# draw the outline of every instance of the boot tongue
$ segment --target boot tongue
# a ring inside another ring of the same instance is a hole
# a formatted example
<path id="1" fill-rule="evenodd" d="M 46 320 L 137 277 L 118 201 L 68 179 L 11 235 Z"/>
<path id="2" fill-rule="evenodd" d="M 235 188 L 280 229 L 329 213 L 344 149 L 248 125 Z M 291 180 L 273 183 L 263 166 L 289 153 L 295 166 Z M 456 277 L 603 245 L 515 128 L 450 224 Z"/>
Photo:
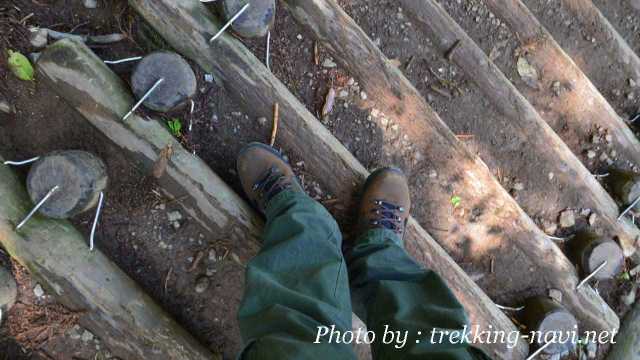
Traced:
<path id="1" fill-rule="evenodd" d="M 273 166 L 266 172 L 262 179 L 255 184 L 253 188 L 256 191 L 260 192 L 263 199 L 265 203 L 269 202 L 271 199 L 284 190 L 291 188 L 291 184 L 286 177 L 277 167 Z"/>

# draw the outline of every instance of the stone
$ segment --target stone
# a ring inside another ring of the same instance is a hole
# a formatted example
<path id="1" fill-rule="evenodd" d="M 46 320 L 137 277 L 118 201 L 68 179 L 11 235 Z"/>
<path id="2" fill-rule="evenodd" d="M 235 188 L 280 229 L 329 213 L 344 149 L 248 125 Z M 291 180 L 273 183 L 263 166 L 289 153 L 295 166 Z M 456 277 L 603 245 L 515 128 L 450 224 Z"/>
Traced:
<path id="1" fill-rule="evenodd" d="M 181 212 L 177 211 L 173 211 L 168 213 L 167 212 L 168 221 L 171 222 L 175 222 L 179 221 L 183 219 Z"/>
<path id="2" fill-rule="evenodd" d="M 189 99 L 195 95 L 197 90 L 197 82 L 196 77 L 191 67 L 182 57 L 175 53 L 164 51 L 158 51 L 145 56 L 136 66 L 131 77 L 131 86 L 134 94 L 137 99 L 141 99 L 153 86 L 159 79 L 163 78 L 164 80 L 148 97 L 143 103 L 144 106 L 152 110 L 160 112 L 168 112 L 179 108 L 186 105 Z"/>
<path id="3" fill-rule="evenodd" d="M 629 292 L 621 297 L 622 302 L 627 306 L 631 306 L 635 303 L 636 299 L 636 294 L 638 289 L 635 285 Z"/>
<path id="4" fill-rule="evenodd" d="M 15 113 L 15 109 L 11 103 L 7 100 L 1 92 L 0 95 L 0 113 L 9 114 L 13 114 Z"/>
<path id="5" fill-rule="evenodd" d="M 565 228 L 571 227 L 575 225 L 575 214 L 573 210 L 569 209 L 568 209 L 566 210 L 565 210 L 560 213 L 559 222 L 560 227 Z"/>
<path id="6" fill-rule="evenodd" d="M 360 98 L 363 100 L 367 100 L 368 96 L 366 92 L 362 91 L 360 93 Z"/>
<path id="7" fill-rule="evenodd" d="M 518 182 L 513 185 L 513 190 L 517 191 L 521 191 L 524 190 L 524 184 L 522 182 Z"/>
<path id="8" fill-rule="evenodd" d="M 588 150 L 587 153 L 587 158 L 592 159 L 596 157 L 596 152 L 592 150 Z"/>
<path id="9" fill-rule="evenodd" d="M 327 58 L 323 61 L 322 65 L 323 67 L 328 68 L 334 68 L 338 65 L 332 60 L 333 59 Z"/>
<path id="10" fill-rule="evenodd" d="M 597 215 L 594 213 L 592 213 L 588 218 L 588 222 L 590 226 L 594 226 L 595 223 L 597 219 Z"/>
<path id="11" fill-rule="evenodd" d="M 276 11 L 275 0 L 251 0 L 250 5 L 233 23 L 231 26 L 234 32 L 243 37 L 251 38 L 262 37 L 266 35 L 273 25 Z M 223 0 L 223 14 L 228 22 L 234 16 L 247 4 L 247 0 Z"/>
<path id="12" fill-rule="evenodd" d="M 562 300 L 563 296 L 561 291 L 557 289 L 549 289 L 548 296 L 549 294 L 549 297 L 559 303 L 562 303 Z"/>
<path id="13" fill-rule="evenodd" d="M 33 289 L 33 291 L 34 295 L 38 298 L 42 298 L 44 295 L 45 294 L 43 289 L 41 285 L 37 283 Z"/>
<path id="14" fill-rule="evenodd" d="M 81 340 L 84 342 L 88 342 L 94 340 L 94 334 L 93 334 L 87 330 L 84 330 L 81 336 Z"/>
<path id="15" fill-rule="evenodd" d="M 261 126 L 265 126 L 267 123 L 267 118 L 265 117 L 259 117 L 257 120 L 260 125 Z"/>
<path id="16" fill-rule="evenodd" d="M 545 233 L 549 235 L 553 235 L 557 230 L 558 227 L 557 224 L 549 221 L 544 221 L 543 224 L 543 229 Z"/>
<path id="17" fill-rule="evenodd" d="M 107 179 L 106 166 L 103 161 L 94 155 L 84 151 L 71 150 L 67 151 L 57 151 L 44 155 L 32 165 L 27 178 L 27 189 L 31 200 L 35 204 L 42 200 L 53 188 L 58 187 L 48 200 L 40 207 L 39 212 L 48 217 L 59 219 L 65 219 L 77 215 L 94 207 L 98 202 L 99 194 L 105 190 L 107 185 Z"/>
<path id="18" fill-rule="evenodd" d="M 48 42 L 48 30 L 36 27 L 29 28 L 30 44 L 35 48 L 40 49 L 46 47 Z"/>
<path id="19" fill-rule="evenodd" d="M 17 296 L 17 286 L 15 281 L 12 275 L 6 268 L 0 267 L 0 310 L 4 312 L 8 311 L 12 308 L 15 303 Z"/>
<path id="20" fill-rule="evenodd" d="M 196 280 L 195 291 L 197 293 L 201 293 L 205 292 L 208 288 L 210 284 L 210 280 L 206 277 L 205 276 L 201 276 Z"/>

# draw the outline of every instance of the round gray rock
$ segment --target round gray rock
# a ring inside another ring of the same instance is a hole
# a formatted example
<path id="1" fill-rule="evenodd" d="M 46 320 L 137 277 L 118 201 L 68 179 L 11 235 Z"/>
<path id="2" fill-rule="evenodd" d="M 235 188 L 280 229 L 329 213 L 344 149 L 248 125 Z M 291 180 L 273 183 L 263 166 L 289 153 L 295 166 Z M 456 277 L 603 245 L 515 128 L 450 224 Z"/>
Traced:
<path id="1" fill-rule="evenodd" d="M 234 31 L 241 36 L 249 38 L 265 36 L 272 26 L 275 18 L 275 0 L 251 0 L 250 5 L 245 11 L 231 26 Z M 223 5 L 223 10 L 225 18 L 229 20 L 241 10 L 244 5 L 248 3 L 248 0 L 224 0 Z"/>
<path id="2" fill-rule="evenodd" d="M 15 303 L 17 296 L 17 286 L 15 281 L 12 275 L 6 268 L 0 267 L 0 308 L 4 312 L 8 311 Z M 3 319 L 7 316 L 3 314 Z"/>
<path id="3" fill-rule="evenodd" d="M 68 218 L 88 210 L 96 205 L 100 194 L 107 186 L 107 178 L 106 167 L 102 160 L 90 153 L 82 151 L 72 150 L 54 152 L 40 158 L 32 167 L 27 178 L 27 190 L 34 204 L 38 202 L 53 188 L 57 185 L 58 189 L 44 204 L 38 211 L 48 217 L 61 219 Z"/>
<path id="4" fill-rule="evenodd" d="M 131 84 L 134 95 L 139 100 L 147 93 L 160 78 L 165 79 L 150 95 L 143 103 L 144 106 L 152 110 L 162 112 L 168 112 L 186 104 L 189 98 L 195 95 L 197 88 L 197 82 L 195 74 L 189 64 L 180 56 L 171 52 L 162 51 L 149 54 L 142 59 L 135 68 L 132 74 L 131 80 Z"/>

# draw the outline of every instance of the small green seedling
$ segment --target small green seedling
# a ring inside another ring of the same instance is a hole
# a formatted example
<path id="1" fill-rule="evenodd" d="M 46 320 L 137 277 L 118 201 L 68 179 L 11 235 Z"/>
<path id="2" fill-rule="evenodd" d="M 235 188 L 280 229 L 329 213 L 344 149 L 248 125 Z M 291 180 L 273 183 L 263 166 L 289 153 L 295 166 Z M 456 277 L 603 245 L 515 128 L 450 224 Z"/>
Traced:
<path id="1" fill-rule="evenodd" d="M 20 79 L 26 81 L 34 81 L 34 70 L 29 60 L 21 53 L 10 50 L 8 50 L 8 65 L 13 74 Z"/>
<path id="2" fill-rule="evenodd" d="M 182 129 L 182 124 L 179 118 L 173 118 L 167 122 L 167 124 L 172 134 L 176 137 L 181 137 L 182 135 L 181 131 Z"/>
<path id="3" fill-rule="evenodd" d="M 455 209 L 461 205 L 461 201 L 462 201 L 460 197 L 456 195 L 454 195 L 451 199 L 451 203 Z"/>
<path id="4" fill-rule="evenodd" d="M 627 270 L 619 275 L 619 279 L 622 281 L 631 281 L 631 276 L 629 272 Z"/>

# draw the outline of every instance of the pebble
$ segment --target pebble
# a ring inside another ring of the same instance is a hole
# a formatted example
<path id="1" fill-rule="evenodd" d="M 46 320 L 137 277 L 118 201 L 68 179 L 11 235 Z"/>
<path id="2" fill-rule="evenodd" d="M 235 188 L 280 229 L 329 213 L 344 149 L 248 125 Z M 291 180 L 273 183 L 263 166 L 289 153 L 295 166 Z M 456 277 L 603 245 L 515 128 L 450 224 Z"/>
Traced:
<path id="1" fill-rule="evenodd" d="M 514 184 L 513 189 L 513 190 L 517 191 L 521 191 L 524 190 L 524 184 L 522 182 L 518 182 Z"/>
<path id="2" fill-rule="evenodd" d="M 637 86 L 637 82 L 633 79 L 629 78 L 631 79 L 628 79 L 629 85 L 630 87 L 635 88 Z"/>
<path id="3" fill-rule="evenodd" d="M 47 29 L 44 29 L 36 27 L 32 27 L 29 29 L 30 35 L 30 43 L 33 47 L 38 48 L 38 49 L 43 48 L 47 45 L 48 41 L 48 33 Z"/>
<path id="4" fill-rule="evenodd" d="M 36 285 L 33 290 L 34 295 L 38 298 L 42 298 L 44 295 L 44 291 L 40 284 L 36 284 Z"/>
<path id="5" fill-rule="evenodd" d="M 347 90 L 341 90 L 338 95 L 340 98 L 344 98 L 348 97 L 349 93 Z"/>
<path id="6" fill-rule="evenodd" d="M 4 97 L 0 92 L 0 112 L 3 113 L 7 114 L 11 114 L 15 113 L 15 109 L 14 108 L 8 100 L 4 98 Z"/>
<path id="7" fill-rule="evenodd" d="M 88 342 L 93 340 L 94 338 L 94 334 L 93 334 L 87 330 L 84 330 L 81 336 L 81 340 L 84 342 Z"/>
<path id="8" fill-rule="evenodd" d="M 635 285 L 627 294 L 622 296 L 622 301 L 625 305 L 630 306 L 631 306 L 635 303 L 636 299 L 636 294 L 638 289 Z"/>
<path id="9" fill-rule="evenodd" d="M 571 227 L 575 225 L 575 215 L 573 210 L 569 209 L 560 213 L 559 221 L 560 227 L 565 228 Z"/>
<path id="10" fill-rule="evenodd" d="M 543 223 L 544 232 L 549 235 L 553 235 L 557 230 L 558 227 L 556 223 L 545 221 Z"/>
<path id="11" fill-rule="evenodd" d="M 212 83 L 214 80 L 214 78 L 212 74 L 207 73 L 205 74 L 204 75 L 204 81 L 208 83 Z"/>
<path id="12" fill-rule="evenodd" d="M 260 125 L 261 126 L 265 126 L 267 123 L 267 118 L 265 117 L 259 117 L 257 120 Z"/>
<path id="13" fill-rule="evenodd" d="M 210 249 L 208 253 L 208 260 L 212 262 L 214 262 L 218 260 L 216 251 L 214 250 L 216 249 Z"/>
<path id="14" fill-rule="evenodd" d="M 303 38 L 304 37 L 300 34 L 299 34 L 295 37 L 299 40 L 302 40 Z"/>
<path id="15" fill-rule="evenodd" d="M 8 311 L 15 303 L 17 296 L 17 288 L 16 283 L 13 277 L 9 271 L 4 268 L 0 267 L 0 310 L 4 311 Z"/>
<path id="16" fill-rule="evenodd" d="M 323 67 L 328 68 L 335 68 L 337 65 L 334 61 L 328 58 L 327 58 L 323 61 L 322 65 Z"/>
<path id="17" fill-rule="evenodd" d="M 588 150 L 587 153 L 587 158 L 592 159 L 596 157 L 596 152 L 592 150 Z"/>
<path id="18" fill-rule="evenodd" d="M 594 213 L 592 213 L 588 218 L 588 222 L 590 226 L 594 226 L 595 223 L 597 219 L 597 215 Z"/>
<path id="19" fill-rule="evenodd" d="M 550 172 L 548 175 L 548 179 L 551 180 L 553 180 L 554 176 L 555 176 L 553 172 Z"/>
<path id="20" fill-rule="evenodd" d="M 205 292 L 208 288 L 210 284 L 210 280 L 206 277 L 200 277 L 196 280 L 196 284 L 195 289 L 196 293 L 201 293 Z"/>
<path id="21" fill-rule="evenodd" d="M 167 215 L 169 222 L 174 222 L 182 220 L 182 214 L 178 211 L 174 211 L 167 213 Z"/>
<path id="22" fill-rule="evenodd" d="M 561 291 L 557 289 L 549 289 L 548 296 L 549 294 L 549 297 L 559 303 L 562 303 L 562 300 L 563 296 Z"/>
<path id="23" fill-rule="evenodd" d="M 97 0 L 83 0 L 83 4 L 85 8 L 92 9 L 96 9 L 98 6 Z"/>
<path id="24" fill-rule="evenodd" d="M 368 96 L 366 92 L 362 91 L 360 93 L 360 98 L 363 100 L 367 100 Z"/>

